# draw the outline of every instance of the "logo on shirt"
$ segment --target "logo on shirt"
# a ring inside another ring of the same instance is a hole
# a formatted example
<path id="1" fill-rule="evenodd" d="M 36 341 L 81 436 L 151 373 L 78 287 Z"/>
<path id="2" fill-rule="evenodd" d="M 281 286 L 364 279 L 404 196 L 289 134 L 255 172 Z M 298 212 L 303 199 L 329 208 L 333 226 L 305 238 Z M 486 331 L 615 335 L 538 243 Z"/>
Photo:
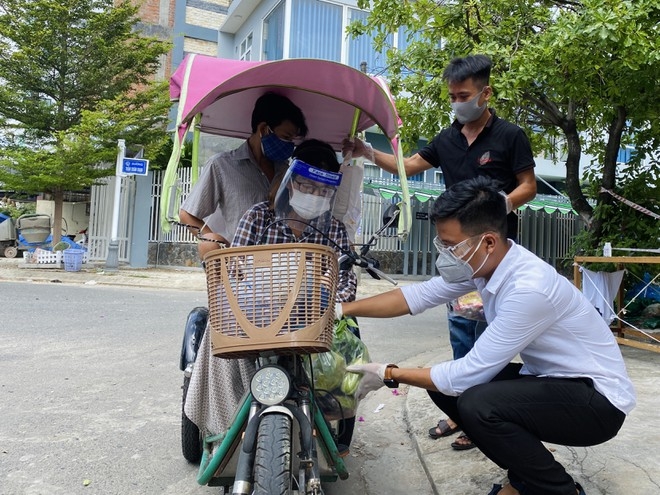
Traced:
<path id="1" fill-rule="evenodd" d="M 490 162 L 491 160 L 490 152 L 488 151 L 481 155 L 481 156 L 478 161 L 479 165 L 479 166 L 483 166 Z"/>

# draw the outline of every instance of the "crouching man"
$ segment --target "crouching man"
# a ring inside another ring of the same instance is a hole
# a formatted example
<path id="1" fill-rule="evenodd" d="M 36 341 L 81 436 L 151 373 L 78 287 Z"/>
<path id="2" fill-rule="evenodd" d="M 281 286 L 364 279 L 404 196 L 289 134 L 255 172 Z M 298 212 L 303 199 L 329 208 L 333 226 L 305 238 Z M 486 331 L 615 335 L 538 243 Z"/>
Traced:
<path id="1" fill-rule="evenodd" d="M 362 396 L 385 385 L 395 387 L 402 383 L 427 389 L 433 402 L 458 424 L 484 454 L 508 473 L 509 485 L 494 485 L 489 495 L 572 495 L 585 493 L 541 442 L 572 446 L 591 446 L 607 441 L 616 435 L 637 400 L 616 341 L 607 325 L 584 295 L 553 268 L 530 252 L 506 238 L 507 227 L 505 198 L 488 178 L 479 177 L 455 184 L 435 201 L 431 218 L 438 232 L 435 241 L 439 254 L 436 264 L 440 277 L 368 298 L 338 305 L 337 311 L 347 315 L 367 317 L 390 317 L 419 313 L 477 289 L 481 295 L 488 327 L 465 357 L 423 369 L 403 369 L 391 364 L 372 363 L 349 368 L 364 375 L 357 394 Z M 519 354 L 523 363 L 510 362 Z"/>

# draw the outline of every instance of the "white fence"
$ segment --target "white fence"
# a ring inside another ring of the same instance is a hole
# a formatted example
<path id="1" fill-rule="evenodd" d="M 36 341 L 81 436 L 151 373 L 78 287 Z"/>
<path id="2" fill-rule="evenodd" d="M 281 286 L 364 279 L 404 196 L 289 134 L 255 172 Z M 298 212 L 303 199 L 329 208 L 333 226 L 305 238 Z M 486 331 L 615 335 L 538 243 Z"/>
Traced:
<path id="1" fill-rule="evenodd" d="M 162 192 L 162 184 L 165 171 L 153 171 L 151 215 L 149 237 L 149 242 L 196 243 L 194 236 L 189 232 L 187 228 L 177 224 L 171 224 L 171 228 L 170 232 L 164 232 L 161 228 L 161 223 L 160 208 Z M 191 185 L 191 168 L 180 168 L 177 170 L 178 174 L 177 184 L 182 190 L 180 203 L 173 205 L 176 210 L 172 213 L 178 213 L 178 209 L 189 193 Z"/>
<path id="2" fill-rule="evenodd" d="M 107 260 L 108 247 L 112 233 L 112 220 L 114 197 L 114 190 L 117 177 L 104 178 L 105 185 L 96 185 L 91 188 L 90 209 L 90 215 L 88 231 L 88 247 L 89 259 L 93 261 Z M 134 176 L 121 177 L 121 198 L 119 211 L 118 252 L 118 261 L 123 262 L 128 262 L 130 258 L 130 235 L 133 225 L 133 213 L 136 187 Z"/>
<path id="3" fill-rule="evenodd" d="M 568 257 L 572 240 L 582 227 L 582 222 L 575 214 L 549 213 L 542 210 L 536 211 L 528 208 L 519 212 L 519 235 L 520 243 L 546 261 L 554 265 L 559 261 Z M 397 238 L 395 226 L 390 229 L 381 236 L 374 251 L 389 253 L 402 253 L 404 257 L 403 274 L 424 275 L 433 275 L 433 264 L 436 254 L 432 241 L 435 234 L 430 222 L 417 220 L 417 213 L 428 213 L 432 201 L 423 203 L 413 198 L 412 202 L 413 234 L 406 243 Z M 164 233 L 160 226 L 160 205 L 163 171 L 154 171 L 153 176 L 151 216 L 149 242 L 196 243 L 194 238 L 185 227 L 173 224 L 170 233 Z M 369 194 L 362 194 L 362 221 L 358 234 L 362 240 L 367 240 L 382 224 L 382 214 L 393 201 Z M 175 206 L 177 210 L 190 191 L 190 168 L 179 168 L 178 179 L 181 190 L 181 201 Z"/>

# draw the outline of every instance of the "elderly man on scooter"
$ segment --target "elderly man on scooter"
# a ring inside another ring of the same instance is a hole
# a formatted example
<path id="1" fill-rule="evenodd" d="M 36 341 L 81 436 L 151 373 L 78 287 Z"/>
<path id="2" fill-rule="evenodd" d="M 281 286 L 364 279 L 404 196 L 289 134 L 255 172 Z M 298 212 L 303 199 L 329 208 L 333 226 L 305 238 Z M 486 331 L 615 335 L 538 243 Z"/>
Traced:
<path id="1" fill-rule="evenodd" d="M 425 388 L 437 406 L 456 421 L 486 456 L 508 472 L 508 484 L 494 484 L 488 495 L 582 495 L 584 491 L 555 459 L 542 442 L 574 446 L 590 446 L 605 442 L 617 434 L 626 416 L 635 406 L 636 396 L 619 349 L 610 329 L 583 294 L 551 266 L 506 237 L 506 203 L 498 187 L 488 179 L 481 177 L 457 183 L 436 200 L 431 217 L 437 232 L 435 243 L 439 253 L 436 264 L 440 277 L 368 298 L 338 305 L 339 314 L 370 317 L 390 317 L 423 312 L 476 289 L 481 294 L 488 327 L 472 349 L 465 357 L 423 369 L 402 369 L 393 364 L 372 363 L 349 368 L 363 375 L 358 392 L 362 396 L 385 385 L 394 388 L 400 383 Z M 519 354 L 523 363 L 511 362 Z"/>
<path id="2" fill-rule="evenodd" d="M 258 203 L 248 209 L 239 221 L 231 246 L 235 247 L 252 245 L 302 242 L 332 246 L 339 255 L 351 249 L 345 226 L 332 216 L 332 207 L 341 178 L 339 171 L 340 166 L 335 153 L 330 145 L 320 140 L 310 139 L 300 144 L 292 154 L 293 161 L 286 172 L 274 178 L 268 201 Z M 185 405 L 185 415 L 197 425 L 204 436 L 216 434 L 227 430 L 255 371 L 254 359 L 225 359 L 212 356 L 210 338 L 208 330 L 204 335 L 192 376 Z M 356 295 L 357 279 L 355 274 L 348 265 L 340 270 L 335 301 L 353 301 Z M 355 417 L 343 418 L 339 429 L 338 446 L 341 455 L 347 455 L 354 428 Z"/>

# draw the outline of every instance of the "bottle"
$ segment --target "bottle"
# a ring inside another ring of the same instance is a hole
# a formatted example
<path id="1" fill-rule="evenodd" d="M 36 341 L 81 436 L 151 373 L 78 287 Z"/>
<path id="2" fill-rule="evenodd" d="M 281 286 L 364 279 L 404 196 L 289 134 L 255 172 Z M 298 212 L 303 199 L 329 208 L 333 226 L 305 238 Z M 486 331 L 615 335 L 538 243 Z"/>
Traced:
<path id="1" fill-rule="evenodd" d="M 612 255 L 612 247 L 610 242 L 606 242 L 604 245 L 603 250 L 603 256 L 606 257 L 611 257 Z"/>

